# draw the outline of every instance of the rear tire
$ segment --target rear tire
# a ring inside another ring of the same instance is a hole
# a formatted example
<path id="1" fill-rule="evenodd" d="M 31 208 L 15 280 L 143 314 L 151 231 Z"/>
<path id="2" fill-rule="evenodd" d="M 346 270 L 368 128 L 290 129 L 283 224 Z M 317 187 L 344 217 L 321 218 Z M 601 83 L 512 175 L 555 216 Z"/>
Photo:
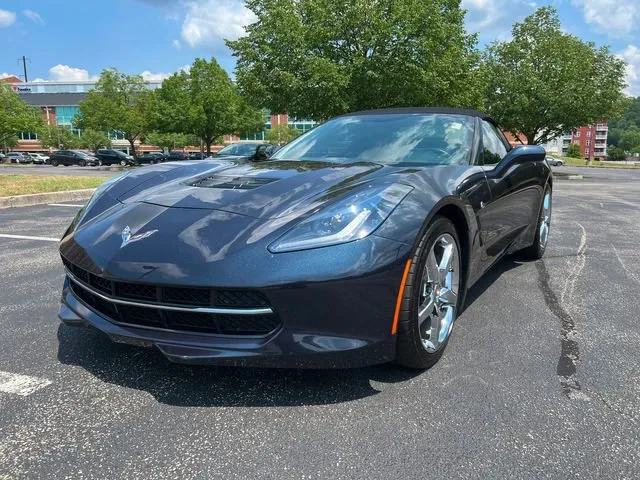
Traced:
<path id="1" fill-rule="evenodd" d="M 540 207 L 534 242 L 531 246 L 521 250 L 516 254 L 518 257 L 529 260 L 538 260 L 542 258 L 546 250 L 550 231 L 552 208 L 552 191 L 548 186 L 544 192 L 542 201 Z"/>
<path id="2" fill-rule="evenodd" d="M 435 216 L 421 240 L 413 256 L 403 295 L 402 306 L 400 311 L 397 338 L 396 363 L 409 368 L 426 369 L 434 365 L 441 357 L 447 345 L 457 316 L 464 298 L 465 281 L 461 250 L 456 228 L 450 220 L 441 216 Z"/>
<path id="3" fill-rule="evenodd" d="M 57 159 L 53 159 L 52 161 L 51 159 L 51 164 L 53 167 L 57 167 L 59 165 L 59 161 Z"/>
<path id="4" fill-rule="evenodd" d="M 128 163 L 124 160 L 122 160 L 119 162 L 120 166 L 126 166 L 127 164 Z"/>
<path id="5" fill-rule="evenodd" d="M 81 160 L 83 159 L 79 160 L 78 165 L 81 167 L 85 167 L 86 165 L 86 164 L 85 160 Z"/>

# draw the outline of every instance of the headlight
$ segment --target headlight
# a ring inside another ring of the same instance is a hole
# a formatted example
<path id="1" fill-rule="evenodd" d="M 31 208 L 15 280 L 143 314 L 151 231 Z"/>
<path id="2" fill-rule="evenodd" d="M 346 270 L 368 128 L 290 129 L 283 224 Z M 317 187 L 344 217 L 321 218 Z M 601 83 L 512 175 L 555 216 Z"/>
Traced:
<path id="1" fill-rule="evenodd" d="M 369 186 L 353 194 L 319 210 L 298 224 L 268 247 L 272 253 L 280 253 L 314 248 L 345 243 L 366 237 L 378 228 L 396 207 L 413 188 L 403 185 L 383 185 L 381 186 Z"/>

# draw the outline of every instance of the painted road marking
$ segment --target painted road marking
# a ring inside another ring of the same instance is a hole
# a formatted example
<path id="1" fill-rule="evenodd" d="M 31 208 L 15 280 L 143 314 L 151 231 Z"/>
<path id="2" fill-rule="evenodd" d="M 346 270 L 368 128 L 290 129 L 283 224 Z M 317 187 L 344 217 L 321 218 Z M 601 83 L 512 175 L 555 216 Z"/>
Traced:
<path id="1" fill-rule="evenodd" d="M 29 240 L 49 241 L 52 242 L 58 242 L 61 240 L 58 238 L 45 237 L 29 236 L 18 235 L 6 234 L 0 234 L 0 238 L 20 239 Z"/>
<path id="2" fill-rule="evenodd" d="M 70 207 L 79 208 L 84 207 L 84 205 L 78 204 L 61 204 L 54 203 L 50 204 L 46 204 L 49 206 L 60 207 Z"/>
<path id="3" fill-rule="evenodd" d="M 0 392 L 15 394 L 21 396 L 27 396 L 51 384 L 52 382 L 46 379 L 0 371 Z"/>

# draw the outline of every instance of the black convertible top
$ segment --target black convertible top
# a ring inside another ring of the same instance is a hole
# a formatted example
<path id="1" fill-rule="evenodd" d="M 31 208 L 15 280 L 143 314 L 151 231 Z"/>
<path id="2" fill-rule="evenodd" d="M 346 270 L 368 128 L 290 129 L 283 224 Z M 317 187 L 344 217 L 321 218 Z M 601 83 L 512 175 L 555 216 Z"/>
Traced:
<path id="1" fill-rule="evenodd" d="M 363 115 L 382 114 L 412 114 L 429 113 L 452 114 L 477 117 L 495 124 L 495 123 L 491 117 L 484 113 L 476 110 L 444 107 L 399 107 L 397 108 L 387 108 L 361 111 L 344 114 L 343 116 Z"/>

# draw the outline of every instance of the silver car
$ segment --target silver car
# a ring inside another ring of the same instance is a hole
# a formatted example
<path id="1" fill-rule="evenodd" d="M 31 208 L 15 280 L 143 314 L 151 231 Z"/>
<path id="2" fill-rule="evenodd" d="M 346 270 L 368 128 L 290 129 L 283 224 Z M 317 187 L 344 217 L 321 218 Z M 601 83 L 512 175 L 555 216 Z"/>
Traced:
<path id="1" fill-rule="evenodd" d="M 554 166 L 561 166 L 565 165 L 565 161 L 561 159 L 555 157 L 547 156 L 546 158 L 549 165 Z"/>

